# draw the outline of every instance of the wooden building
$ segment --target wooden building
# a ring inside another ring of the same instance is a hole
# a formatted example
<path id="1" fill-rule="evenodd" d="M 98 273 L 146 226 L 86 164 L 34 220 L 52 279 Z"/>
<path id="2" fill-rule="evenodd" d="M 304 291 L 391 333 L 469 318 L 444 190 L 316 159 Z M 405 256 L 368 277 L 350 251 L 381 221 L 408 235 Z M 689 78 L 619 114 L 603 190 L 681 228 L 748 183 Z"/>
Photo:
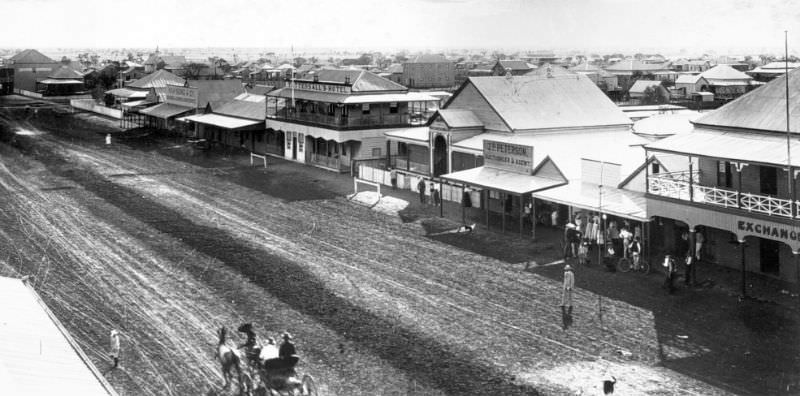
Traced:
<path id="1" fill-rule="evenodd" d="M 447 59 L 443 55 L 433 54 L 425 54 L 413 57 L 402 64 L 402 71 L 401 84 L 411 89 L 452 89 L 455 84 L 455 63 Z"/>
<path id="2" fill-rule="evenodd" d="M 53 60 L 34 49 L 26 49 L 15 55 L 10 58 L 8 64 L 14 71 L 14 89 L 18 91 L 22 90 L 31 92 L 35 92 L 37 88 L 37 82 L 47 79 L 51 73 L 62 65 L 58 62 Z"/>

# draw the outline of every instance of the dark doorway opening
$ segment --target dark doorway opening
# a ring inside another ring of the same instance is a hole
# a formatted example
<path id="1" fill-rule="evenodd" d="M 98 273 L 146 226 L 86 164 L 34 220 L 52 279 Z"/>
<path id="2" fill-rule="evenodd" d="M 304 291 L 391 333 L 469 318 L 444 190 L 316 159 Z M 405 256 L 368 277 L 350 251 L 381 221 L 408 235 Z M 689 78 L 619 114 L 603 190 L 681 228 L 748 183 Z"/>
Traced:
<path id="1" fill-rule="evenodd" d="M 778 274 L 780 267 L 780 242 L 761 238 L 759 241 L 760 247 L 760 262 L 761 272 L 773 274 Z"/>
<path id="2" fill-rule="evenodd" d="M 448 165 L 447 144 L 446 140 L 444 136 L 439 135 L 435 138 L 434 145 L 434 163 L 433 176 L 439 176 L 448 173 Z"/>

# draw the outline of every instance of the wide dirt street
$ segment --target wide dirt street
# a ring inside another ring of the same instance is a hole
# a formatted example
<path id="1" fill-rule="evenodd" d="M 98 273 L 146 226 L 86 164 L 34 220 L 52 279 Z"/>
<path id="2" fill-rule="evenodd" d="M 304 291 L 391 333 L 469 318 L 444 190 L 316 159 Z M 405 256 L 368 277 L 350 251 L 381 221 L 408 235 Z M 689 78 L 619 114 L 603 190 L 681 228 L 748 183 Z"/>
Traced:
<path id="1" fill-rule="evenodd" d="M 565 331 L 562 327 L 559 281 L 427 238 L 419 222 L 403 223 L 397 215 L 379 213 L 331 192 L 323 180 L 310 179 L 300 166 L 279 161 L 268 170 L 244 167 L 221 167 L 194 156 L 185 144 L 160 142 L 160 148 L 117 139 L 108 147 L 97 132 L 106 128 L 72 116 L 55 117 L 41 112 L 35 117 L 7 113 L 0 156 L 0 274 L 8 276 L 34 275 L 33 285 L 102 372 L 108 370 L 107 341 L 111 328 L 122 330 L 123 368 L 105 374 L 121 395 L 160 395 L 235 394 L 221 390 L 222 377 L 214 355 L 217 329 L 225 324 L 238 344 L 245 339 L 234 330 L 240 323 L 253 322 L 261 338 L 290 330 L 303 358 L 298 371 L 313 375 L 323 395 L 552 394 L 602 394 L 599 386 L 605 374 L 618 378 L 617 394 L 729 394 L 722 389 L 659 365 L 663 354 L 693 354 L 703 349 L 689 340 L 666 348 L 658 341 L 653 312 L 581 289 L 576 291 L 575 324 Z"/>

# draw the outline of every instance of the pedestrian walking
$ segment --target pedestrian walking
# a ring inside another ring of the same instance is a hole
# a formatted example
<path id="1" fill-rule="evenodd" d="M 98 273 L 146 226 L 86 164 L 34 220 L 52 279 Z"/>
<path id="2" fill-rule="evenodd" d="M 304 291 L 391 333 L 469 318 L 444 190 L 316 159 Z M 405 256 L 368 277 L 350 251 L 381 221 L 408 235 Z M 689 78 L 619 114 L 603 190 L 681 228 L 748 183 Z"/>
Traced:
<path id="1" fill-rule="evenodd" d="M 417 186 L 419 193 L 420 202 L 421 204 L 425 204 L 426 203 L 425 190 L 426 187 L 425 180 L 421 177 L 417 185 Z"/>
<path id="2" fill-rule="evenodd" d="M 392 169 L 390 172 L 390 178 L 393 191 L 397 189 L 397 171 L 396 169 Z"/>
<path id="3" fill-rule="evenodd" d="M 684 275 L 684 283 L 687 287 L 691 285 L 692 277 L 692 271 L 694 264 L 694 257 L 690 255 L 686 256 L 685 260 Z"/>
<path id="4" fill-rule="evenodd" d="M 670 255 L 666 255 L 663 265 L 665 268 L 665 279 L 664 286 L 667 290 L 669 294 L 673 294 L 675 289 L 674 284 L 674 279 L 676 271 L 674 258 Z"/>
<path id="5" fill-rule="evenodd" d="M 105 143 L 106 145 L 110 145 L 111 143 L 111 134 L 107 134 L 105 139 Z"/>
<path id="6" fill-rule="evenodd" d="M 113 368 L 117 368 L 119 364 L 120 352 L 120 336 L 119 332 L 115 329 L 113 329 L 110 334 L 110 356 L 113 360 Z"/>
<path id="7" fill-rule="evenodd" d="M 562 310 L 566 311 L 570 315 L 572 311 L 572 293 L 574 286 L 574 275 L 572 271 L 572 267 L 568 264 L 564 268 L 562 302 L 561 304 Z"/>
<path id="8" fill-rule="evenodd" d="M 567 264 L 564 268 L 564 275 L 562 293 L 562 301 L 561 303 L 563 328 L 566 330 L 572 323 L 572 291 L 574 287 L 574 275 L 571 266 Z"/>
<path id="9" fill-rule="evenodd" d="M 435 183 L 431 183 L 429 189 L 431 197 L 431 202 L 434 206 L 438 206 L 439 202 L 439 193 L 434 184 Z"/>

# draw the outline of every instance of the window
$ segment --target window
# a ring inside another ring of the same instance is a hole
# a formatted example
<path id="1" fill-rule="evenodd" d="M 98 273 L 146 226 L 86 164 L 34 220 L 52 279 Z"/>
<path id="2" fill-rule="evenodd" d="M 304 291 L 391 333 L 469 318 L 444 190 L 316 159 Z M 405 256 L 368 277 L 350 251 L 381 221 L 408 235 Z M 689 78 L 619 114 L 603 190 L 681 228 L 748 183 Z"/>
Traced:
<path id="1" fill-rule="evenodd" d="M 389 110 L 390 114 L 397 114 L 398 112 L 398 103 L 396 102 L 391 102 L 389 106 Z"/>
<path id="2" fill-rule="evenodd" d="M 327 107 L 327 114 L 331 116 L 333 116 L 335 113 L 335 105 L 333 104 L 328 104 Z"/>
<path id="3" fill-rule="evenodd" d="M 347 105 L 343 105 L 341 109 L 342 111 L 342 117 L 348 117 L 349 115 L 349 108 Z"/>
<path id="4" fill-rule="evenodd" d="M 365 115 L 369 115 L 370 113 L 370 105 L 368 104 L 362 104 L 362 114 Z"/>
<path id="5" fill-rule="evenodd" d="M 375 158 L 380 158 L 381 156 L 381 148 L 373 148 L 372 151 L 372 157 Z"/>
<path id="6" fill-rule="evenodd" d="M 660 164 L 656 162 L 653 162 L 651 165 L 651 174 L 656 174 L 660 173 Z"/>
<path id="7" fill-rule="evenodd" d="M 718 186 L 723 187 L 729 188 L 733 187 L 732 178 L 732 167 L 730 162 L 726 161 L 718 161 L 718 178 L 717 182 Z"/>

